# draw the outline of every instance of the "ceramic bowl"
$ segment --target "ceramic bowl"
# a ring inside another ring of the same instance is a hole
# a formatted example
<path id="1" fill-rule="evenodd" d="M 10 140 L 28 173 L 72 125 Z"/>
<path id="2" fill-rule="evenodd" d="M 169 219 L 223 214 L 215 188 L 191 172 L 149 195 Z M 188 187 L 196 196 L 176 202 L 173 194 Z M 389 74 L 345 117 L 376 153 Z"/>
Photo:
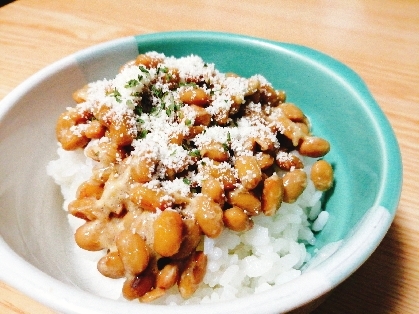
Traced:
<path id="1" fill-rule="evenodd" d="M 181 313 L 275 313 L 301 309 L 308 304 L 314 304 L 349 276 L 366 261 L 384 237 L 394 218 L 401 191 L 402 169 L 399 148 L 391 126 L 359 76 L 346 66 L 329 56 L 305 47 L 231 34 L 187 31 L 151 34 L 129 37 L 94 46 L 69 56 L 47 67 L 26 80 L 0 102 L 0 279 L 56 311 L 64 313 L 135 313 L 151 311 L 155 313 L 176 313 L 180 308 L 109 300 L 86 288 L 90 275 L 81 274 L 72 250 L 73 240 L 65 212 L 61 209 L 62 199 L 58 188 L 46 172 L 46 164 L 56 157 L 56 142 L 54 128 L 58 116 L 68 106 L 73 106 L 72 92 L 88 82 L 114 76 L 120 65 L 133 58 L 139 53 L 153 50 L 178 57 L 193 54 L 199 55 L 208 62 L 213 62 L 222 72 L 234 72 L 247 77 L 257 73 L 264 75 L 274 86 L 285 90 L 289 101 L 296 103 L 309 117 L 314 127 L 313 133 L 329 140 L 332 148 L 327 158 L 335 168 L 335 184 L 333 190 L 328 193 L 325 208 L 330 213 L 328 225 L 317 235 L 316 245 L 310 251 L 325 247 L 323 256 L 298 278 L 281 286 L 247 298 L 210 304 L 184 306 Z"/>

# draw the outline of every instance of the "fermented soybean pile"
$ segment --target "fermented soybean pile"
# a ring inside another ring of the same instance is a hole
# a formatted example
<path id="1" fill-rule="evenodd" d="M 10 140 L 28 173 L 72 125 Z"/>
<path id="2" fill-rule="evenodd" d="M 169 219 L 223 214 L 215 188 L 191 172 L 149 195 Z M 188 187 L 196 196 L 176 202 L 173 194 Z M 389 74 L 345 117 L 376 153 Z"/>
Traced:
<path id="1" fill-rule="evenodd" d="M 333 172 L 329 163 L 321 158 L 329 152 L 329 143 L 324 139 L 311 135 L 309 120 L 297 106 L 286 101 L 285 92 L 276 89 L 261 75 L 244 78 L 231 73 L 220 73 L 214 66 L 193 55 L 180 58 L 171 57 L 155 52 L 148 52 L 122 66 L 115 78 L 92 82 L 73 93 L 76 106 L 68 108 L 58 119 L 56 130 L 59 159 L 50 162 L 48 172 L 61 187 L 65 200 L 65 209 L 82 223 L 75 228 L 75 243 L 84 250 L 102 252 L 96 268 L 90 270 L 115 279 L 125 299 L 167 304 L 198 303 L 241 297 L 268 289 L 299 276 L 301 267 L 311 258 L 305 247 L 315 242 L 313 233 L 322 229 L 329 215 L 321 209 L 321 195 L 332 186 Z M 87 172 L 63 175 L 63 168 L 81 169 L 87 165 Z"/>

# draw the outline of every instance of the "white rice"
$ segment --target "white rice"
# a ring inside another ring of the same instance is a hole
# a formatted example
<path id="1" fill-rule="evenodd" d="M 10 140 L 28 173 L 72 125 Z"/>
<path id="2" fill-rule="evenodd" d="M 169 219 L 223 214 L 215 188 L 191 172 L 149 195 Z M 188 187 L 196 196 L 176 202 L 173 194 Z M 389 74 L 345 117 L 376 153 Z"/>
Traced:
<path id="1" fill-rule="evenodd" d="M 208 265 L 206 274 L 200 287 L 191 298 L 184 300 L 179 294 L 176 285 L 172 288 L 161 298 L 153 302 L 157 304 L 184 304 L 205 303 L 242 297 L 267 290 L 300 276 L 302 267 L 311 259 L 305 245 L 314 245 L 316 240 L 313 233 L 322 230 L 328 220 L 328 213 L 321 210 L 321 192 L 315 190 L 313 183 L 309 180 L 307 187 L 296 203 L 291 204 L 283 203 L 275 216 L 269 217 L 262 215 L 253 217 L 254 227 L 249 231 L 242 233 L 235 232 L 225 228 L 221 235 L 216 239 L 204 238 L 204 251 L 208 258 Z M 68 203 L 75 198 L 77 187 L 91 176 L 92 161 L 84 156 L 82 150 L 74 151 L 65 151 L 59 147 L 58 152 L 59 158 L 50 162 L 47 168 L 47 172 L 61 188 L 64 199 L 63 209 L 67 210 Z M 93 290 L 97 286 L 97 294 L 115 299 L 121 298 L 122 281 L 118 280 L 110 280 L 106 283 L 116 286 L 106 290 L 112 292 L 105 295 L 100 291 L 100 285 L 89 283 Z M 74 252 L 84 259 L 98 258 L 97 252 L 91 253 L 76 248 Z M 307 167 L 303 168 L 308 174 L 315 159 L 299 156 Z M 74 231 L 83 221 L 69 215 L 69 222 Z M 90 263 L 90 272 L 98 272 L 95 263 Z"/>

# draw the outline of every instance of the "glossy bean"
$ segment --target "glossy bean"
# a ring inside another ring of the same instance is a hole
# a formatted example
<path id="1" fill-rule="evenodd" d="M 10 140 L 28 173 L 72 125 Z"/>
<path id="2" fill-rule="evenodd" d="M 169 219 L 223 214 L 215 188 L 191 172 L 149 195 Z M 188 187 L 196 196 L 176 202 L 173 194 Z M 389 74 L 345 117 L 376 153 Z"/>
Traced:
<path id="1" fill-rule="evenodd" d="M 86 85 L 81 88 L 73 92 L 72 96 L 73 100 L 77 103 L 81 103 L 86 101 L 88 93 L 88 85 Z"/>
<path id="2" fill-rule="evenodd" d="M 90 122 L 85 129 L 84 134 L 87 138 L 92 139 L 98 139 L 104 136 L 106 131 L 106 129 L 98 120 L 94 120 Z"/>
<path id="3" fill-rule="evenodd" d="M 201 251 L 196 251 L 191 255 L 186 264 L 185 268 L 182 273 L 178 282 L 178 286 L 180 294 L 184 298 L 189 298 L 196 291 L 203 279 L 206 271 L 207 262 L 207 258 L 205 254 Z"/>
<path id="4" fill-rule="evenodd" d="M 280 169 L 285 171 L 289 171 L 293 169 L 301 169 L 305 166 L 304 165 L 300 158 L 295 155 L 295 154 L 285 152 L 283 151 L 279 151 L 275 159 L 275 161 L 277 165 Z"/>
<path id="5" fill-rule="evenodd" d="M 297 199 L 304 191 L 307 185 L 307 175 L 302 169 L 298 169 L 287 173 L 282 177 L 284 188 L 283 201 L 287 203 L 294 203 Z"/>
<path id="6" fill-rule="evenodd" d="M 261 152 L 256 155 L 256 159 L 259 166 L 261 170 L 264 170 L 268 168 L 273 165 L 274 161 L 274 159 L 270 154 Z"/>
<path id="7" fill-rule="evenodd" d="M 109 252 L 103 257 L 98 261 L 97 266 L 98 271 L 103 275 L 107 277 L 115 279 L 124 277 L 125 271 L 123 263 L 121 257 L 120 257 L 118 252 Z"/>
<path id="8" fill-rule="evenodd" d="M 133 203 L 137 205 L 143 209 L 151 212 L 155 212 L 157 208 L 158 209 L 163 210 L 171 205 L 171 201 L 162 190 L 158 189 L 151 189 L 141 184 L 139 184 L 132 188 L 130 195 L 130 198 Z"/>
<path id="9" fill-rule="evenodd" d="M 182 237 L 183 225 L 182 218 L 178 212 L 169 210 L 165 210 L 157 217 L 153 224 L 154 242 L 153 247 L 155 252 L 163 256 L 168 257 L 173 255 L 178 252 L 182 241 Z"/>
<path id="10" fill-rule="evenodd" d="M 177 265 L 173 264 L 167 264 L 158 272 L 156 280 L 156 286 L 157 288 L 168 289 L 172 287 L 178 281 L 180 273 L 179 271 L 179 267 Z"/>
<path id="11" fill-rule="evenodd" d="M 230 190 L 234 188 L 237 181 L 236 179 L 235 172 L 229 163 L 225 162 L 220 163 L 215 161 L 214 160 L 213 165 L 203 165 L 202 168 L 204 175 L 210 176 L 214 178 L 219 179 L 222 183 L 225 190 Z"/>
<path id="12" fill-rule="evenodd" d="M 184 103 L 190 105 L 196 105 L 202 107 L 208 105 L 210 98 L 206 91 L 204 89 L 200 88 L 187 88 L 179 93 L 180 100 Z"/>
<path id="13" fill-rule="evenodd" d="M 258 215 L 261 209 L 261 203 L 259 199 L 252 193 L 245 189 L 241 188 L 238 188 L 228 192 L 227 196 L 227 200 L 229 204 L 242 208 L 247 214 L 251 216 Z"/>
<path id="14" fill-rule="evenodd" d="M 201 230 L 198 224 L 195 219 L 190 218 L 186 218 L 182 220 L 184 224 L 183 229 L 183 239 L 180 247 L 177 253 L 170 257 L 174 260 L 179 260 L 184 258 L 188 256 L 196 249 L 199 244 L 201 240 Z"/>
<path id="15" fill-rule="evenodd" d="M 205 145 L 200 149 L 200 153 L 202 157 L 207 157 L 211 159 L 215 160 L 219 162 L 227 161 L 229 159 L 229 155 L 228 148 L 224 147 L 222 143 L 213 141 Z"/>
<path id="16" fill-rule="evenodd" d="M 260 89 L 260 93 L 261 103 L 270 105 L 270 106 L 274 107 L 278 105 L 279 103 L 279 99 L 277 94 L 275 90 L 269 85 L 261 85 L 259 91 Z"/>
<path id="17" fill-rule="evenodd" d="M 197 196 L 192 200 L 191 205 L 193 208 L 197 222 L 204 234 L 211 238 L 215 238 L 219 236 L 223 229 L 223 211 L 219 204 L 216 203 L 206 195 L 201 194 Z"/>
<path id="18" fill-rule="evenodd" d="M 156 67 L 162 60 L 159 58 L 154 58 L 148 55 L 144 54 L 139 54 L 136 58 L 134 63 L 136 64 L 134 65 L 142 65 L 146 67 L 147 68 Z"/>
<path id="19" fill-rule="evenodd" d="M 129 230 L 122 230 L 118 235 L 116 239 L 116 246 L 118 250 L 119 256 L 120 256 L 127 274 L 135 275 L 139 274 L 145 270 L 148 265 L 150 257 L 149 250 L 145 242 L 138 233 L 133 233 Z"/>
<path id="20" fill-rule="evenodd" d="M 224 191 L 222 183 L 217 179 L 211 177 L 207 179 L 202 181 L 202 187 L 201 192 L 206 195 L 210 197 L 213 201 L 223 206 L 224 202 Z"/>
<path id="21" fill-rule="evenodd" d="M 294 122 L 304 122 L 305 120 L 305 116 L 301 109 L 296 106 L 295 104 L 291 103 L 284 103 L 280 105 L 280 107 L 285 116 L 289 119 Z"/>
<path id="22" fill-rule="evenodd" d="M 259 184 L 262 179 L 262 174 L 256 156 L 241 156 L 237 157 L 234 165 L 237 170 L 238 176 L 243 187 L 248 190 L 252 190 Z"/>
<path id="23" fill-rule="evenodd" d="M 234 206 L 230 208 L 225 210 L 223 214 L 223 221 L 225 226 L 234 231 L 243 232 L 241 231 L 246 231 L 251 229 L 253 225 L 253 221 L 251 219 L 244 211 L 244 210 L 236 206 Z"/>
<path id="24" fill-rule="evenodd" d="M 62 148 L 66 150 L 74 150 L 78 148 L 82 148 L 87 145 L 90 140 L 85 136 L 83 130 L 75 131 L 73 128 L 80 124 L 86 123 L 87 121 L 86 117 L 75 108 L 71 108 L 65 112 L 60 115 L 57 121 L 55 130 L 57 139 L 61 144 Z"/>
<path id="25" fill-rule="evenodd" d="M 84 197 L 86 198 L 76 199 L 70 202 L 68 206 L 68 212 L 75 217 L 83 219 L 87 221 L 91 221 L 97 219 L 100 214 L 101 214 L 96 205 L 96 199 L 91 197 Z"/>
<path id="26" fill-rule="evenodd" d="M 166 290 L 162 288 L 157 287 L 147 292 L 143 295 L 139 297 L 139 301 L 143 303 L 148 303 L 153 301 L 157 299 L 162 297 L 166 292 Z"/>
<path id="27" fill-rule="evenodd" d="M 104 187 L 103 183 L 97 180 L 93 179 L 89 179 L 89 180 L 83 182 L 78 188 L 76 192 L 76 197 L 79 199 L 90 197 L 92 197 L 99 200 L 103 192 Z"/>
<path id="28" fill-rule="evenodd" d="M 151 272 L 147 271 L 135 276 L 129 276 L 125 281 L 122 288 L 122 293 L 125 299 L 132 300 L 138 298 L 144 295 L 148 292 L 153 289 L 155 282 L 155 275 Z"/>
<path id="29" fill-rule="evenodd" d="M 330 145 L 328 141 L 322 138 L 313 136 L 306 136 L 303 140 L 298 149 L 299 153 L 302 155 L 311 157 L 316 158 L 322 157 L 328 153 L 330 149 Z"/>
<path id="30" fill-rule="evenodd" d="M 195 115 L 194 122 L 194 126 L 207 126 L 210 124 L 211 120 L 211 115 L 208 111 L 201 107 L 196 105 L 190 105 L 187 107 L 194 112 L 194 117 Z"/>
<path id="31" fill-rule="evenodd" d="M 311 179 L 316 189 L 321 191 L 325 191 L 331 188 L 333 184 L 333 169 L 331 165 L 327 161 L 323 160 L 317 160 L 313 165 L 311 169 L 310 176 Z"/>
<path id="32" fill-rule="evenodd" d="M 105 228 L 106 223 L 98 220 L 94 220 L 92 221 L 88 221 L 82 225 L 76 230 L 75 235 L 75 240 L 78 246 L 83 249 L 90 251 L 98 251 L 104 248 L 103 244 L 101 240 L 102 233 Z"/>
<path id="33" fill-rule="evenodd" d="M 275 172 L 273 175 L 264 180 L 262 195 L 261 200 L 262 201 L 261 208 L 263 213 L 267 216 L 271 216 L 275 214 L 277 210 L 280 206 L 283 198 L 284 190 L 283 181 Z"/>
<path id="34" fill-rule="evenodd" d="M 130 163 L 131 176 L 134 181 L 141 183 L 145 183 L 150 181 L 154 172 L 156 163 L 156 161 L 149 157 L 140 156 L 136 156 L 134 157 L 133 157 Z"/>

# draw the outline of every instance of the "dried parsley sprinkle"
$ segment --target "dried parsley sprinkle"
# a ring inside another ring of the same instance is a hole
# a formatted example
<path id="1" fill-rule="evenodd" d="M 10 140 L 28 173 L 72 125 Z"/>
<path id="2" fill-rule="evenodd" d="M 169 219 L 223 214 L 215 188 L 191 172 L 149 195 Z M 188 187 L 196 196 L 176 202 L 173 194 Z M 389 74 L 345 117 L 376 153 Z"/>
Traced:
<path id="1" fill-rule="evenodd" d="M 175 113 L 181 108 L 175 103 L 174 103 L 170 104 L 170 105 L 166 107 L 166 112 L 167 116 L 170 116 L 174 111 Z"/>
<path id="2" fill-rule="evenodd" d="M 185 178 L 187 177 L 183 178 L 183 182 L 188 185 L 190 185 L 191 181 L 187 178 Z"/>
<path id="3" fill-rule="evenodd" d="M 169 69 L 166 67 L 158 67 L 157 72 L 157 76 L 160 72 L 163 73 L 168 73 Z"/>
<path id="4" fill-rule="evenodd" d="M 231 142 L 231 136 L 229 130 L 227 133 L 227 142 Z"/>
<path id="5" fill-rule="evenodd" d="M 139 80 L 135 79 L 132 79 L 130 80 L 126 83 L 124 87 L 127 88 L 131 88 L 136 86 L 139 85 Z"/>
<path id="6" fill-rule="evenodd" d="M 200 150 L 196 149 L 192 150 L 188 153 L 188 154 L 193 157 L 200 157 Z"/>
<path id="7" fill-rule="evenodd" d="M 141 71 L 141 72 L 149 74 L 149 72 L 144 66 L 140 65 L 139 68 Z"/>
<path id="8" fill-rule="evenodd" d="M 180 81 L 179 86 L 190 86 L 195 88 L 196 86 L 197 88 L 197 84 L 194 82 L 181 82 Z"/>
<path id="9" fill-rule="evenodd" d="M 122 100 L 121 101 L 121 96 L 120 92 L 116 89 L 116 86 L 113 91 L 108 94 L 108 96 L 114 97 L 117 102 L 121 102 Z"/>
<path id="10" fill-rule="evenodd" d="M 148 133 L 148 131 L 144 129 L 143 129 L 139 131 L 137 137 L 137 139 L 144 139 Z"/>
<path id="11" fill-rule="evenodd" d="M 166 94 L 164 93 L 162 89 L 157 87 L 154 84 L 151 88 L 151 91 L 154 96 L 160 99 Z"/>
<path id="12" fill-rule="evenodd" d="M 229 149 L 229 147 L 227 143 L 222 143 L 222 145 L 225 151 L 228 151 Z"/>
<path id="13" fill-rule="evenodd" d="M 139 105 L 137 105 L 134 109 L 134 113 L 138 116 L 142 115 L 143 111 L 141 106 Z"/>

